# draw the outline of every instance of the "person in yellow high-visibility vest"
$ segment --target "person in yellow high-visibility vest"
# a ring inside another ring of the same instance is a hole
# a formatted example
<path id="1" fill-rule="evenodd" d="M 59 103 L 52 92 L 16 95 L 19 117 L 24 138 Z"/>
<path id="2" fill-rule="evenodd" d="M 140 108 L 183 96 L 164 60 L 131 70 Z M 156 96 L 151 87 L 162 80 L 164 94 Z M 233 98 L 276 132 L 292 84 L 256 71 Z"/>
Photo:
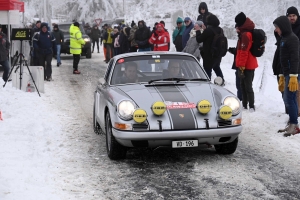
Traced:
<path id="1" fill-rule="evenodd" d="M 73 54 L 73 74 L 80 74 L 80 71 L 78 71 L 78 65 L 79 63 L 82 50 L 82 45 L 86 44 L 82 37 L 82 34 L 79 28 L 79 24 L 78 22 L 74 22 L 70 27 L 69 31 L 70 33 L 70 53 Z"/>

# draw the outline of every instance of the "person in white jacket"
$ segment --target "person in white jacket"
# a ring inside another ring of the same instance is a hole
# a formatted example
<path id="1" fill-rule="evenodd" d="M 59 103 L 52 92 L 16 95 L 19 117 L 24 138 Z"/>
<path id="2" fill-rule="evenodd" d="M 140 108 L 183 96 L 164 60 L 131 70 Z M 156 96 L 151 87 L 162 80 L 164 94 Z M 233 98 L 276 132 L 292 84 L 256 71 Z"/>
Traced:
<path id="1" fill-rule="evenodd" d="M 203 46 L 203 44 L 196 41 L 196 32 L 195 28 L 193 28 L 190 32 L 190 37 L 188 41 L 186 46 L 185 47 L 182 52 L 185 52 L 190 54 L 194 56 L 200 61 L 201 57 L 200 53 L 200 49 L 199 48 Z M 197 26 L 202 27 L 203 23 L 202 21 L 197 21 L 194 25 L 194 27 Z"/>

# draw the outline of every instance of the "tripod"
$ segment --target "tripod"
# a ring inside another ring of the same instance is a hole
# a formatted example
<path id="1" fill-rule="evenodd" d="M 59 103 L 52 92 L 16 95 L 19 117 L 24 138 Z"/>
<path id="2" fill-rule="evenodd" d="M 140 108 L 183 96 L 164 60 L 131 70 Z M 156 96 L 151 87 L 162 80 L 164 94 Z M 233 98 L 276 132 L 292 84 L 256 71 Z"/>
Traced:
<path id="1" fill-rule="evenodd" d="M 13 60 L 15 59 L 14 64 L 13 62 L 13 66 L 9 73 L 8 77 L 10 77 L 11 74 L 14 68 L 18 62 L 19 60 L 19 66 L 18 65 L 15 71 L 15 73 L 17 72 L 18 68 L 20 68 L 20 74 L 19 72 L 20 80 L 20 88 L 21 90 L 22 78 L 22 71 L 21 67 L 23 62 L 24 62 L 32 79 L 32 80 L 37 91 L 39 96 L 41 97 L 41 96 L 35 82 L 30 70 L 28 66 L 27 59 L 26 61 L 25 57 L 22 52 L 20 52 L 18 55 L 17 51 L 13 58 Z M 22 42 L 23 42 L 21 39 L 20 43 L 21 41 L 21 51 L 22 51 Z M 3 86 L 4 88 L 6 84 L 8 80 L 7 80 Z M 16 59 L 14 58 L 16 57 Z"/>

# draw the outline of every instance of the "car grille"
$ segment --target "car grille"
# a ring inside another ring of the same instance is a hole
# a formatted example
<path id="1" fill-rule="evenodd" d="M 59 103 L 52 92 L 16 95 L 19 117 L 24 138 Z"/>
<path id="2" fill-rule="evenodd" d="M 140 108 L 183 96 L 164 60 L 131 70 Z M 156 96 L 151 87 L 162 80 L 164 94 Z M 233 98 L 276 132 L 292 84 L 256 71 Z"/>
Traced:
<path id="1" fill-rule="evenodd" d="M 219 127 L 230 126 L 232 125 L 232 121 L 230 120 L 218 120 L 218 125 Z"/>
<path id="2" fill-rule="evenodd" d="M 132 126 L 134 131 L 141 131 L 148 130 L 148 124 L 133 124 L 133 126 Z"/>

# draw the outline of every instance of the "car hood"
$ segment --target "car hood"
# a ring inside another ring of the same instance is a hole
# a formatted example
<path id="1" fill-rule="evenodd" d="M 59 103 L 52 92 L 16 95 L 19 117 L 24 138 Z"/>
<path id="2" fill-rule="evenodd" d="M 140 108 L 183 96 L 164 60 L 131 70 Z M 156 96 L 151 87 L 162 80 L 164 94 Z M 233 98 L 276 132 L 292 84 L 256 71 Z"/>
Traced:
<path id="1" fill-rule="evenodd" d="M 217 90 L 214 92 L 210 84 L 203 82 L 198 83 L 167 84 L 139 85 L 126 85 L 118 86 L 118 88 L 126 94 L 136 103 L 137 107 L 145 110 L 148 116 L 147 119 L 150 126 L 150 130 L 159 130 L 159 125 L 158 120 L 162 120 L 162 126 L 163 130 L 184 130 L 202 128 L 208 127 L 204 119 L 208 119 L 210 128 L 217 127 L 217 122 L 216 118 L 220 103 L 219 105 L 215 101 L 221 101 L 221 94 L 218 94 Z M 162 101 L 166 103 L 168 108 L 166 112 L 161 116 L 157 116 L 153 114 L 151 107 L 153 103 L 158 101 Z M 206 116 L 199 113 L 196 107 L 197 103 L 202 100 L 207 100 L 211 103 L 212 107 L 211 111 Z"/>

